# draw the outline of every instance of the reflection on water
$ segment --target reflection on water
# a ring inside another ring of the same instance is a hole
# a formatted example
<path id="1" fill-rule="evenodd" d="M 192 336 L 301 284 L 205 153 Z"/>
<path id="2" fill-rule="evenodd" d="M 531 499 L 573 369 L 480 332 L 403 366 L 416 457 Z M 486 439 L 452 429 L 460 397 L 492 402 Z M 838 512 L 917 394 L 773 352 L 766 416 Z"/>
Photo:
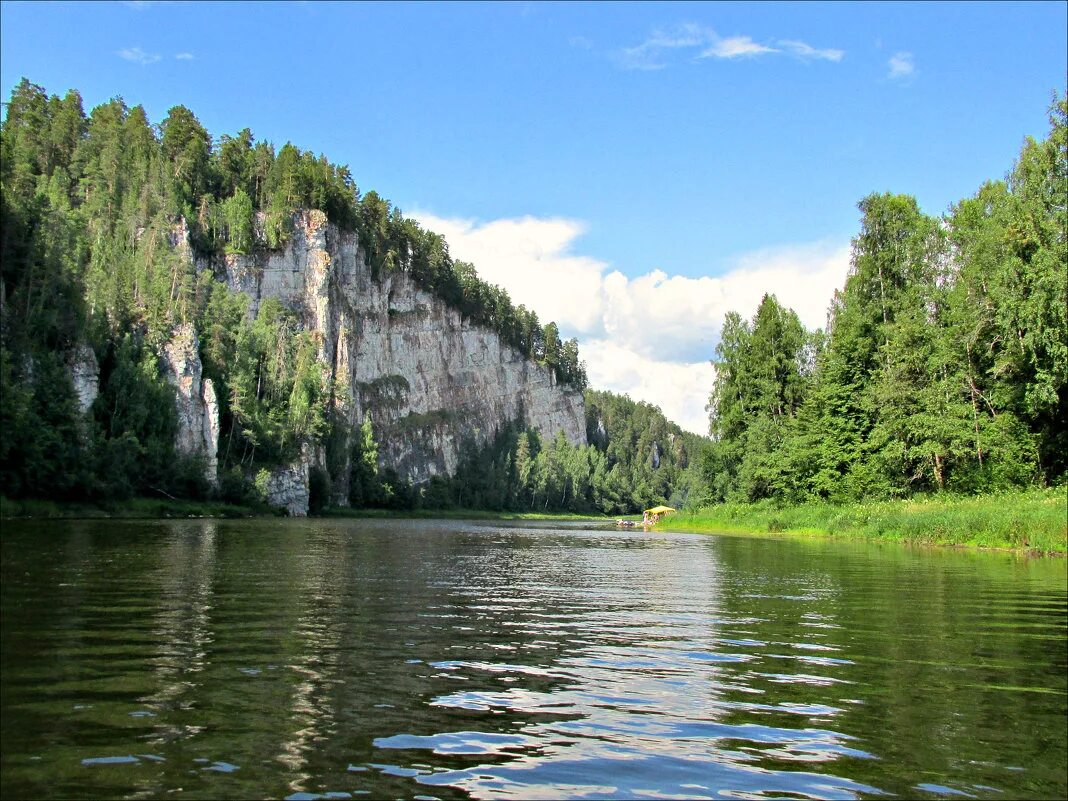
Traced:
<path id="1" fill-rule="evenodd" d="M 856 544 L 617 532 L 613 530 L 407 521 L 118 522 L 5 523 L 3 539 L 2 790 L 4 797 L 88 797 L 465 798 L 657 798 L 1064 797 L 1066 759 L 1066 582 L 1064 561 Z"/>

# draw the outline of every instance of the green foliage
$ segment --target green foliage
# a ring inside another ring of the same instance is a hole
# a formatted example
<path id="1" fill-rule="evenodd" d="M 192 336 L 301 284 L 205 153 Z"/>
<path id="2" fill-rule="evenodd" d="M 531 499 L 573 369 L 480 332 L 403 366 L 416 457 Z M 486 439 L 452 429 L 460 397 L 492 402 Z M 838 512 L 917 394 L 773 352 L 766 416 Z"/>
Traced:
<path id="1" fill-rule="evenodd" d="M 0 281 L 4 436 L 0 452 L 0 470 L 12 495 L 127 497 L 146 492 L 197 498 L 206 492 L 196 463 L 174 454 L 174 395 L 152 357 L 171 336 L 176 323 L 192 322 L 199 333 L 204 376 L 214 383 L 220 410 L 220 494 L 243 504 L 257 491 L 246 476 L 295 458 L 303 442 L 334 442 L 339 432 L 327 409 L 348 390 L 331 386 L 319 357 L 319 343 L 290 311 L 270 299 L 250 318 L 246 298 L 230 291 L 176 248 L 188 237 L 196 256 L 207 258 L 285 244 L 297 212 L 318 208 L 343 230 L 357 231 L 368 262 L 378 277 L 401 270 L 474 323 L 492 328 L 525 355 L 541 360 L 562 381 L 581 388 L 586 380 L 574 340 L 561 344 L 554 324 L 542 327 L 533 313 L 513 306 L 505 291 L 481 281 L 472 265 L 452 261 L 442 237 L 425 231 L 372 191 L 361 197 L 348 169 L 287 143 L 280 149 L 255 140 L 250 129 L 214 142 L 192 110 L 173 106 L 157 130 L 141 108 L 113 98 L 85 115 L 78 93 L 52 97 L 24 79 L 14 90 L 0 133 Z M 397 477 L 378 475 L 372 436 L 364 435 L 356 463 L 359 501 L 380 505 L 416 503 Z M 63 356 L 89 340 L 101 356 L 100 397 L 88 421 L 78 411 Z M 399 376 L 359 388 L 367 409 L 400 402 L 408 387 Z M 449 411 L 406 419 L 400 429 L 446 425 Z M 346 446 L 328 448 L 338 481 L 350 463 Z M 331 495 L 317 486 L 316 504 Z"/>
<path id="2" fill-rule="evenodd" d="M 846 284 L 831 305 L 828 334 L 805 335 L 794 317 L 766 299 L 751 324 L 728 314 L 717 356 L 717 382 L 710 401 L 714 442 L 702 467 L 713 500 L 788 503 L 816 500 L 844 503 L 873 498 L 905 498 L 928 492 L 984 493 L 1062 479 L 1068 466 L 1068 436 L 1064 422 L 1068 409 L 1065 282 L 1068 241 L 1066 226 L 1066 106 L 1063 98 L 1053 104 L 1050 137 L 1041 143 L 1028 140 L 1007 183 L 989 183 L 939 221 L 921 213 L 913 197 L 873 194 L 859 203 L 863 218 Z"/>
<path id="3" fill-rule="evenodd" d="M 80 423 L 74 389 L 65 365 L 55 354 L 45 353 L 32 360 L 26 359 L 20 365 L 6 349 L 0 349 L 0 388 L 3 392 L 3 402 L 0 406 L 0 477 L 6 494 L 11 496 L 32 495 L 67 499 L 84 497 L 89 490 L 91 454 L 84 427 Z"/>
<path id="4" fill-rule="evenodd" d="M 254 213 L 251 199 L 240 186 L 232 196 L 222 203 L 222 214 L 226 229 L 227 251 L 234 253 L 246 253 L 252 248 L 254 237 L 253 217 Z"/>
<path id="5" fill-rule="evenodd" d="M 328 431 L 327 403 L 330 395 L 323 366 L 317 358 L 317 343 L 312 333 L 300 331 L 296 316 L 273 298 L 268 298 L 261 305 L 255 318 L 241 317 L 232 343 L 223 340 L 217 346 L 223 355 L 232 352 L 233 360 L 229 367 L 227 381 L 230 388 L 227 411 L 231 426 L 226 452 L 240 447 L 239 463 L 257 463 L 278 464 L 292 460 L 298 455 L 301 441 L 319 441 Z M 235 314 L 237 306 L 232 301 L 221 300 L 219 313 L 225 318 Z M 225 291 L 216 286 L 212 294 Z"/>
<path id="6" fill-rule="evenodd" d="M 94 405 L 94 417 L 100 436 L 98 443 L 101 461 L 108 467 L 100 472 L 105 496 L 124 498 L 147 491 L 171 493 L 173 479 L 177 480 L 173 443 L 177 426 L 173 390 L 161 377 L 155 356 L 128 334 L 111 349 L 101 363 L 100 393 Z"/>
<path id="7" fill-rule="evenodd" d="M 350 462 L 349 503 L 354 508 L 383 506 L 391 495 L 380 475 L 378 460 L 378 446 L 375 438 L 370 415 L 366 414 L 358 432 L 354 432 Z"/>
<path id="8" fill-rule="evenodd" d="M 717 378 L 709 403 L 713 439 L 712 452 L 707 458 L 716 466 L 711 486 L 716 499 L 736 498 L 752 501 L 780 492 L 783 482 L 782 465 L 773 455 L 783 441 L 788 427 L 798 412 L 808 383 L 805 373 L 810 349 L 816 347 L 817 337 L 807 335 L 796 314 L 780 305 L 774 296 L 765 295 L 751 323 L 732 312 L 726 317 L 716 359 Z"/>

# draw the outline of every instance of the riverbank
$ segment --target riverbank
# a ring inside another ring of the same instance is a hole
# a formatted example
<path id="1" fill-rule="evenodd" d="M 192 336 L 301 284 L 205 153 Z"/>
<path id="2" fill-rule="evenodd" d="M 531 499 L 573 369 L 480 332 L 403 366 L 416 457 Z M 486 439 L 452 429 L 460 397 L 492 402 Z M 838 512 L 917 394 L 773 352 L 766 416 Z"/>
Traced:
<path id="1" fill-rule="evenodd" d="M 316 516 L 327 518 L 380 518 L 425 519 L 494 520 L 551 520 L 607 522 L 612 519 L 602 515 L 586 515 L 564 512 L 553 513 L 535 512 L 517 512 L 474 509 L 417 509 L 409 510 L 330 508 Z"/>
<path id="2" fill-rule="evenodd" d="M 1000 549 L 1046 554 L 1068 553 L 1068 498 L 1065 487 L 973 497 L 936 496 L 916 500 L 875 502 L 838 505 L 813 503 L 779 508 L 769 503 L 721 505 L 672 515 L 659 525 L 658 529 L 703 533 L 729 533 L 856 538 L 887 542 Z M 103 505 L 28 499 L 14 500 L 0 496 L 0 518 L 75 519 L 111 518 L 128 519 L 278 517 L 281 513 L 266 506 L 237 505 L 214 501 L 194 501 L 159 498 L 134 498 Z M 318 517 L 366 519 L 560 520 L 606 522 L 610 517 L 558 513 L 529 513 L 468 509 L 427 509 L 405 510 L 331 508 Z"/>
<path id="3" fill-rule="evenodd" d="M 222 502 L 140 497 L 99 505 L 86 503 L 28 499 L 9 499 L 0 495 L 0 519 L 94 519 L 107 518 L 130 519 L 281 517 L 283 512 L 267 506 L 236 505 Z M 404 510 L 331 508 L 315 516 L 322 518 L 380 518 L 492 520 L 564 520 L 605 522 L 607 517 L 559 513 L 513 512 L 471 509 L 426 509 Z"/>
<path id="4" fill-rule="evenodd" d="M 218 501 L 201 501 L 165 498 L 138 497 L 101 504 L 33 499 L 10 499 L 0 495 L 0 519 L 90 519 L 107 518 L 130 519 L 156 519 L 202 517 L 210 518 L 275 517 L 281 514 L 266 506 L 237 505 Z"/>
<path id="5" fill-rule="evenodd" d="M 661 529 L 705 533 L 716 532 L 862 538 L 886 542 L 1005 549 L 1045 554 L 1064 554 L 1068 549 L 1068 500 L 1065 487 L 1020 491 L 973 497 L 935 496 L 920 499 L 846 504 L 813 503 L 779 508 L 769 503 L 745 504 L 724 504 L 674 515 L 661 525 Z"/>

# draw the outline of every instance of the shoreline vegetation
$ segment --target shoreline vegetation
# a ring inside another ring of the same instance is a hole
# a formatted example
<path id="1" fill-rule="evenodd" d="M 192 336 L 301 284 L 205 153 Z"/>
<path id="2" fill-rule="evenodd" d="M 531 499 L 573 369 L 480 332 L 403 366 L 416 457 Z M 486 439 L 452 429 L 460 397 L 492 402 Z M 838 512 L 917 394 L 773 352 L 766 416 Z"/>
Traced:
<path id="1" fill-rule="evenodd" d="M 752 504 L 728 503 L 677 513 L 661 523 L 658 530 L 709 534 L 713 533 L 841 538 L 916 545 L 931 545 L 1006 550 L 1046 556 L 1062 556 L 1068 553 L 1068 488 L 1063 486 L 970 497 L 928 496 L 917 499 L 836 504 L 813 502 L 791 506 L 777 506 L 768 502 Z M 280 515 L 267 507 L 242 506 L 224 503 L 138 498 L 107 506 L 32 500 L 16 500 L 0 497 L 0 519 L 74 519 L 91 518 L 152 519 L 273 517 Z M 611 523 L 613 517 L 559 513 L 528 513 L 470 509 L 432 509 L 404 510 L 331 508 L 317 517 L 324 519 L 392 519 L 565 520 Z"/>
<path id="2" fill-rule="evenodd" d="M 1068 550 L 1068 489 L 1060 486 L 1046 489 L 1031 489 L 970 497 L 945 495 L 924 496 L 911 499 L 837 504 L 813 502 L 791 506 L 777 506 L 767 502 L 753 504 L 727 503 L 674 515 L 662 528 L 695 533 L 729 533 L 832 537 L 917 545 L 933 545 L 1019 551 L 1050 556 L 1064 555 Z"/>
<path id="3" fill-rule="evenodd" d="M 210 519 L 261 518 L 285 518 L 284 512 L 264 504 L 243 505 L 224 502 L 142 497 L 100 504 L 32 499 L 11 499 L 0 495 L 0 520 L 54 519 L 161 519 L 203 518 Z M 370 508 L 345 508 L 331 507 L 307 519 L 430 519 L 541 520 L 608 521 L 609 517 L 561 512 L 548 513 L 503 511 L 464 508 L 444 509 L 415 509 L 405 510 Z"/>

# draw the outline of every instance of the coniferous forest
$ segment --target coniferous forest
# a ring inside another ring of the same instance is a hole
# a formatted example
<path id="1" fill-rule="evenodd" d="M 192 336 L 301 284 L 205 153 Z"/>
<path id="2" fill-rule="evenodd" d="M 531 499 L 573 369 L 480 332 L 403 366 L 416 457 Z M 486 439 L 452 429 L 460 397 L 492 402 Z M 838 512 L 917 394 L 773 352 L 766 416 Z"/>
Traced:
<path id="1" fill-rule="evenodd" d="M 315 342 L 283 305 L 270 298 L 250 317 L 246 298 L 175 252 L 174 229 L 183 222 L 198 257 L 283 246 L 297 210 L 318 209 L 342 229 L 356 231 L 373 275 L 405 271 L 423 288 L 459 311 L 465 320 L 490 328 L 525 356 L 549 367 L 559 382 L 584 391 L 587 379 L 575 339 L 562 341 L 557 327 L 478 277 L 473 265 L 451 259 L 444 239 L 421 228 L 373 191 L 361 193 L 348 169 L 287 143 L 279 150 L 244 131 L 214 140 L 189 109 L 176 105 L 158 126 L 117 98 L 85 114 L 78 91 L 59 98 L 24 79 L 13 92 L 0 135 L 2 202 L 0 229 L 0 378 L 4 392 L 0 421 L 0 483 L 6 496 L 99 501 L 143 495 L 256 503 L 258 473 L 296 456 L 302 443 L 331 441 L 330 388 L 315 357 Z M 375 434 L 367 421 L 354 444 L 351 503 L 362 506 L 625 512 L 687 493 L 691 482 L 682 478 L 701 439 L 672 426 L 652 407 L 597 393 L 601 429 L 596 447 L 578 448 L 509 426 L 485 447 L 468 446 L 456 477 L 438 478 L 417 491 L 378 466 Z M 180 323 L 193 323 L 199 332 L 204 375 L 220 387 L 220 487 L 208 487 L 200 464 L 176 455 L 173 390 L 160 375 L 158 352 Z M 87 420 L 80 414 L 70 373 L 71 354 L 87 343 L 100 364 L 100 391 Z M 313 508 L 322 508 L 325 478 L 312 474 Z"/>
<path id="2" fill-rule="evenodd" d="M 266 301 L 252 317 L 245 298 L 174 252 L 174 227 L 184 222 L 195 254 L 208 257 L 285 244 L 297 210 L 318 209 L 343 230 L 355 231 L 375 277 L 403 270 L 420 286 L 554 372 L 557 381 L 585 391 L 588 447 L 576 447 L 512 425 L 485 446 L 467 448 L 456 475 L 416 488 L 378 469 L 375 433 L 368 422 L 353 446 L 351 503 L 366 506 L 628 513 L 663 501 L 680 507 L 722 502 L 888 499 L 940 492 L 974 494 L 1063 480 L 1068 464 L 1066 306 L 1066 103 L 1054 102 L 1047 139 L 1026 142 L 1006 180 L 991 181 L 940 217 L 928 216 L 908 195 L 872 194 L 859 204 L 862 217 L 846 286 L 832 300 L 825 330 L 810 331 L 769 292 L 751 320 L 729 313 L 715 355 L 717 378 L 709 400 L 712 441 L 684 432 L 648 404 L 589 389 L 576 340 L 561 341 L 558 329 L 477 276 L 474 266 L 451 258 L 443 238 L 422 228 L 373 191 L 361 193 L 348 169 L 287 143 L 278 150 L 246 130 L 214 139 L 190 110 L 178 105 L 156 126 L 140 107 L 115 99 L 85 114 L 78 92 L 54 96 L 24 79 L 13 92 L 0 133 L 0 383 L 0 482 L 6 497 L 96 501 L 152 494 L 255 503 L 257 470 L 292 459 L 303 442 L 328 442 L 332 437 L 331 388 L 315 355 L 315 341 L 278 301 Z M 200 330 L 203 371 L 220 390 L 220 484 L 210 487 L 199 464 L 176 456 L 173 390 L 160 375 L 158 352 L 180 322 Z M 100 392 L 87 419 L 79 412 L 70 374 L 70 354 L 87 344 L 100 366 Z M 329 477 L 312 476 L 313 510 L 324 507 L 322 489 Z"/>

